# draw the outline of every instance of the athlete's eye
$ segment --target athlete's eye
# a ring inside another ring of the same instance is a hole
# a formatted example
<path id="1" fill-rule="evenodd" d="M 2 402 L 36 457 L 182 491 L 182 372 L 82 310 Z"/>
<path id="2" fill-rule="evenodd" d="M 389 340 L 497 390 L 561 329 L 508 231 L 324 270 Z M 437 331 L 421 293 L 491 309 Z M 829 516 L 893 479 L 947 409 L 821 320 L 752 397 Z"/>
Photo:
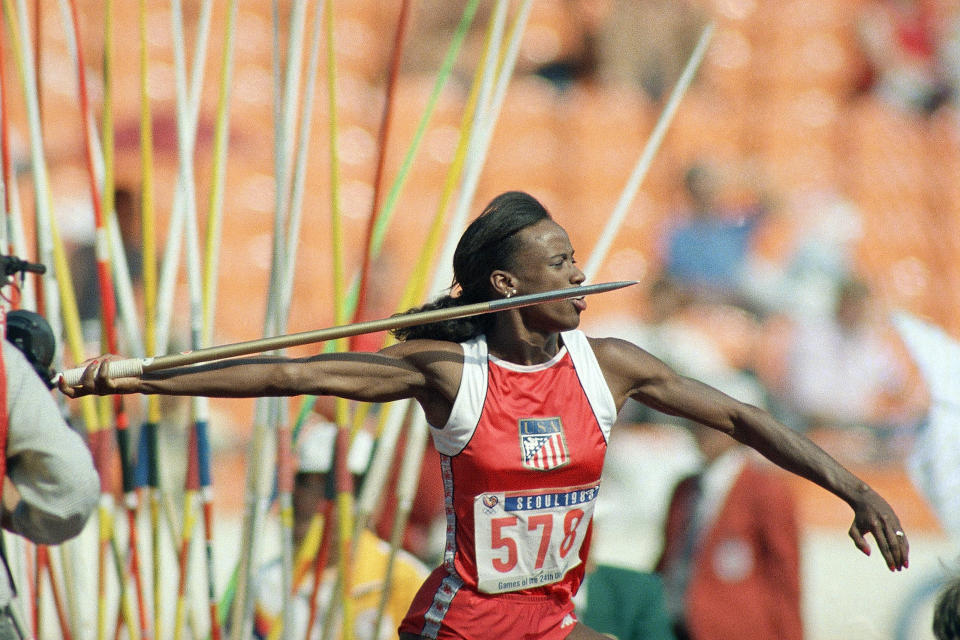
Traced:
<path id="1" fill-rule="evenodd" d="M 551 262 L 550 265 L 555 268 L 560 268 L 569 260 L 572 264 L 576 264 L 576 260 L 571 256 L 563 255 Z"/>

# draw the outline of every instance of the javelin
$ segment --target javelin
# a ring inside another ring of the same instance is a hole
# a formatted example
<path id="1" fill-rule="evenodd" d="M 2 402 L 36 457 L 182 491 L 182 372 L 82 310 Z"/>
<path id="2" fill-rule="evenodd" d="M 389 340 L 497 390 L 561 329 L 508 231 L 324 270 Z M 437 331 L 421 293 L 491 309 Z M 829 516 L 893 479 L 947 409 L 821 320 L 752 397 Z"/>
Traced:
<path id="1" fill-rule="evenodd" d="M 108 377 L 138 377 L 147 372 L 269 351 L 361 335 L 462 318 L 524 307 L 541 303 L 606 292 L 637 284 L 637 281 L 615 281 L 560 289 L 446 308 L 396 315 L 385 318 L 291 334 L 264 338 L 155 357 L 137 358 L 109 361 L 107 369 Z M 69 387 L 78 384 L 85 368 L 79 367 L 60 372 Z"/>

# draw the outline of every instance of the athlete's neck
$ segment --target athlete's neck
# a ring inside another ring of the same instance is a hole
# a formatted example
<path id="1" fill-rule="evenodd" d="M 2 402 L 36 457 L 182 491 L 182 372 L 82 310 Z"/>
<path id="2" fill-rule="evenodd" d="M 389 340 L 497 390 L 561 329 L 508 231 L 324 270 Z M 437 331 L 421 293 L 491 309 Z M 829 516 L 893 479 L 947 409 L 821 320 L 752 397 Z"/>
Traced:
<path id="1" fill-rule="evenodd" d="M 550 360 L 558 353 L 561 345 L 560 333 L 543 334 L 529 331 L 519 333 L 512 329 L 508 330 L 500 329 L 501 325 L 497 325 L 487 335 L 488 351 L 493 355 L 503 360 L 517 364 L 528 365 L 541 364 Z"/>

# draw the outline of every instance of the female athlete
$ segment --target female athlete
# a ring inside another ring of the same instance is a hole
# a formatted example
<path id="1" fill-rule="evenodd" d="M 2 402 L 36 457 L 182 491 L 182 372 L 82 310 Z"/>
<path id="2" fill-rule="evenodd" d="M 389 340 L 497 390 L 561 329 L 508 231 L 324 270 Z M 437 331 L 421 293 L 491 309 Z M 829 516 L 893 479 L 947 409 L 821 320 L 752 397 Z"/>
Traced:
<path id="1" fill-rule="evenodd" d="M 399 342 L 376 353 L 334 353 L 302 358 L 254 357 L 155 372 L 136 378 L 109 379 L 102 360 L 90 362 L 77 386 L 59 385 L 66 395 L 148 393 L 226 397 L 329 395 L 376 404 L 413 397 L 424 410 L 439 454 L 446 498 L 447 536 L 443 563 L 425 581 L 400 627 L 401 639 L 565 638 L 572 640 L 606 637 L 576 621 L 572 599 L 583 579 L 608 435 L 619 410 L 630 397 L 665 413 L 681 416 L 719 430 L 760 452 L 773 462 L 822 486 L 849 504 L 854 514 L 849 534 L 860 551 L 871 553 L 865 535 L 871 534 L 891 571 L 907 567 L 909 547 L 896 514 L 883 498 L 808 439 L 777 422 L 768 413 L 688 377 L 681 376 L 651 354 L 629 342 L 614 338 L 589 338 L 577 329 L 587 301 L 575 298 L 397 331 Z M 536 199 L 522 192 L 508 192 L 496 197 L 462 235 L 453 259 L 455 281 L 450 293 L 425 308 L 464 304 L 581 285 L 585 280 L 566 232 Z"/>

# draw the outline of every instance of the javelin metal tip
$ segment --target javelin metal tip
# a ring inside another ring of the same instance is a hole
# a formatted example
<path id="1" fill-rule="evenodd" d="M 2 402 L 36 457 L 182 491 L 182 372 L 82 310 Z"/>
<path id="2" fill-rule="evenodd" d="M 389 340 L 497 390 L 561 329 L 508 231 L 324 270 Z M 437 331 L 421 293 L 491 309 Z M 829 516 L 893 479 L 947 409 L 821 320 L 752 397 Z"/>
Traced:
<path id="1" fill-rule="evenodd" d="M 628 281 L 616 281 L 586 285 L 581 285 L 578 289 L 586 293 L 599 293 L 619 289 L 638 284 L 639 281 L 632 280 Z"/>
<path id="2" fill-rule="evenodd" d="M 583 285 L 588 287 L 593 286 L 593 287 L 615 289 L 622 288 L 634 285 L 639 284 L 639 281 L 633 280 L 628 280 L 626 281 L 615 281 L 604 283 L 600 283 L 592 285 Z"/>
<path id="3" fill-rule="evenodd" d="M 534 304 L 606 292 L 637 284 L 637 281 L 617 281 L 611 282 L 575 286 L 543 292 L 522 295 L 510 298 L 506 298 L 480 303 L 486 307 L 480 313 L 488 311 L 498 311 L 517 308 Z M 467 307 L 463 307 L 462 311 L 467 311 Z M 471 311 L 468 315 L 474 315 Z"/>

